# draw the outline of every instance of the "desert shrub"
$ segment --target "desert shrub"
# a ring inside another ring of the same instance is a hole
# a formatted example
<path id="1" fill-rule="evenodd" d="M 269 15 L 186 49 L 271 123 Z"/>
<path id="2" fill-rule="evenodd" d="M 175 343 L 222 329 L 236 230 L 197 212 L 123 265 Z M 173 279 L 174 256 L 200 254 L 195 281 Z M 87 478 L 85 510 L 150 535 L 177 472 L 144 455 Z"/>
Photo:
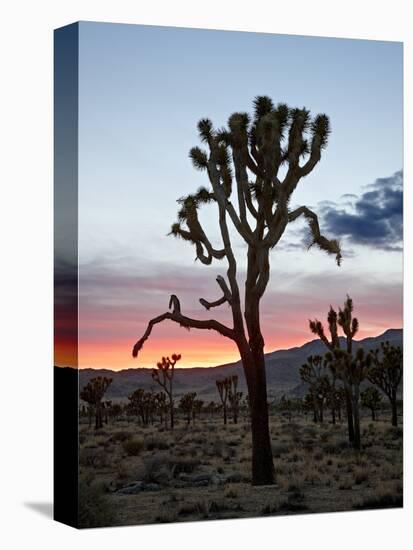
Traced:
<path id="1" fill-rule="evenodd" d="M 301 502 L 296 502 L 292 500 L 288 499 L 279 504 L 278 511 L 287 512 L 297 512 L 306 511 L 309 509 L 308 506 Z"/>
<path id="2" fill-rule="evenodd" d="M 323 449 L 326 453 L 333 454 L 339 454 L 348 449 L 350 447 L 349 446 L 346 440 L 340 440 L 342 441 L 332 442 L 327 442 L 323 444 Z"/>
<path id="3" fill-rule="evenodd" d="M 130 456 L 138 456 L 143 449 L 144 447 L 144 441 L 140 438 L 132 438 L 125 440 L 123 443 L 123 448 L 126 453 Z"/>
<path id="4" fill-rule="evenodd" d="M 172 459 L 171 464 L 173 475 L 175 476 L 181 473 L 185 473 L 188 474 L 193 473 L 195 469 L 199 466 L 200 462 L 199 460 L 191 458 L 192 459 Z"/>
<path id="5" fill-rule="evenodd" d="M 354 480 L 357 485 L 359 485 L 364 482 L 368 480 L 368 470 L 365 468 L 356 468 L 353 474 Z"/>
<path id="6" fill-rule="evenodd" d="M 324 457 L 324 455 L 322 451 L 317 451 L 314 455 L 314 460 L 317 461 L 322 461 Z"/>
<path id="7" fill-rule="evenodd" d="M 79 456 L 79 462 L 80 466 L 87 467 L 99 468 L 106 467 L 108 463 L 108 458 L 104 450 L 93 447 L 88 447 L 81 450 Z"/>
<path id="8" fill-rule="evenodd" d="M 83 528 L 90 528 L 114 525 L 116 522 L 116 517 L 114 509 L 109 502 L 102 486 L 82 477 L 79 483 L 79 503 L 78 514 L 79 526 Z"/>
<path id="9" fill-rule="evenodd" d="M 172 511 L 168 512 L 162 511 L 156 516 L 154 521 L 157 523 L 171 523 L 176 522 L 177 517 L 176 513 Z"/>
<path id="10" fill-rule="evenodd" d="M 273 515 L 277 513 L 278 513 L 279 509 L 278 505 L 267 504 L 266 506 L 262 508 L 260 514 L 264 516 L 267 515 Z"/>
<path id="11" fill-rule="evenodd" d="M 400 427 L 396 427 L 390 426 L 386 432 L 385 436 L 386 440 L 388 438 L 394 441 L 403 438 L 403 428 L 399 426 Z"/>
<path id="12" fill-rule="evenodd" d="M 314 446 L 315 442 L 314 439 L 308 438 L 301 440 L 301 445 L 304 450 L 308 452 L 312 452 L 314 450 Z"/>
<path id="13" fill-rule="evenodd" d="M 212 501 L 201 501 L 188 503 L 184 504 L 179 510 L 177 515 L 182 516 L 196 515 L 204 519 L 213 517 L 220 513 L 233 509 L 223 502 L 214 501 L 214 500 Z M 243 510 L 239 506 L 238 510 Z"/>
<path id="14" fill-rule="evenodd" d="M 352 479 L 348 478 L 344 478 L 339 484 L 338 489 L 341 490 L 351 490 L 353 486 L 353 482 Z"/>
<path id="15" fill-rule="evenodd" d="M 164 438 L 152 437 L 154 436 L 145 439 L 145 446 L 146 450 L 150 451 L 155 450 L 165 450 L 169 449 L 169 444 Z"/>
<path id="16" fill-rule="evenodd" d="M 166 478 L 166 476 L 173 477 L 177 477 L 180 473 L 184 473 L 188 474 L 193 473 L 195 469 L 199 466 L 200 462 L 199 460 L 191 459 L 184 459 L 167 455 L 160 455 L 144 459 L 145 470 L 144 479 L 149 482 L 158 482 L 160 477 Z"/>
<path id="17" fill-rule="evenodd" d="M 130 438 L 132 434 L 130 432 L 126 431 L 117 431 L 111 436 L 110 440 L 113 442 L 119 442 L 121 443 L 125 441 Z"/>
<path id="18" fill-rule="evenodd" d="M 289 445 L 284 443 L 272 443 L 272 450 L 274 458 L 278 458 L 279 457 L 283 454 L 285 454 L 289 453 Z"/>
<path id="19" fill-rule="evenodd" d="M 325 443 L 330 439 L 331 435 L 329 432 L 326 431 L 320 434 L 320 441 L 323 443 Z"/>

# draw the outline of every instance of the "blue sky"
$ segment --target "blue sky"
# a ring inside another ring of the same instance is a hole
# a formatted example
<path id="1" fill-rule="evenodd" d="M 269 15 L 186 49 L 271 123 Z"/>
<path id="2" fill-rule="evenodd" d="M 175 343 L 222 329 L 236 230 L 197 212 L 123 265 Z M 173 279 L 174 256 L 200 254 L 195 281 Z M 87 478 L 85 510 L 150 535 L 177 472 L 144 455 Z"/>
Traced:
<path id="1" fill-rule="evenodd" d="M 208 117 L 220 128 L 234 111 L 250 111 L 255 95 L 270 95 L 274 101 L 329 114 L 332 132 L 328 147 L 315 171 L 302 181 L 293 198 L 292 206 L 305 204 L 320 212 L 320 222 L 331 226 L 331 206 L 350 215 L 357 215 L 357 206 L 378 178 L 389 178 L 402 169 L 402 45 L 398 43 L 112 24 L 80 23 L 79 95 L 79 222 L 80 286 L 84 289 L 85 317 L 84 332 L 98 341 L 105 333 L 92 328 L 92 309 L 99 318 L 120 315 L 122 308 L 116 309 L 117 298 L 127 308 L 138 308 L 153 316 L 165 310 L 169 288 L 155 293 L 140 281 L 133 293 L 123 297 L 124 278 L 130 275 L 132 283 L 143 277 L 177 280 L 182 265 L 192 273 L 195 281 L 187 296 L 189 311 L 197 311 L 197 284 L 206 286 L 214 294 L 214 277 L 225 268 L 220 263 L 209 267 L 194 265 L 194 252 L 190 246 L 166 236 L 177 210 L 176 199 L 207 183 L 204 174 L 195 172 L 188 158 L 188 150 L 198 143 L 196 125 L 199 118 Z M 334 262 L 317 251 L 306 252 L 302 242 L 303 228 L 299 223 L 286 234 L 284 245 L 274 252 L 273 270 L 278 284 L 271 283 L 269 291 L 275 293 L 274 308 L 281 295 L 305 296 L 313 281 L 336 277 L 323 307 L 331 300 L 343 300 L 346 292 L 354 292 L 356 303 L 371 302 L 373 295 L 400 296 L 402 259 L 398 242 L 395 251 L 384 250 L 378 241 L 364 241 L 344 232 L 344 263 L 338 274 Z M 298 341 L 309 339 L 305 318 L 290 329 Z M 212 238 L 216 235 L 214 215 L 208 211 L 202 219 Z M 138 335 L 143 326 L 140 316 L 132 331 Z M 276 330 L 278 317 L 270 321 Z M 98 273 L 106 276 L 104 285 Z M 375 325 L 369 319 L 371 332 Z M 394 217 L 385 222 L 392 225 Z"/>

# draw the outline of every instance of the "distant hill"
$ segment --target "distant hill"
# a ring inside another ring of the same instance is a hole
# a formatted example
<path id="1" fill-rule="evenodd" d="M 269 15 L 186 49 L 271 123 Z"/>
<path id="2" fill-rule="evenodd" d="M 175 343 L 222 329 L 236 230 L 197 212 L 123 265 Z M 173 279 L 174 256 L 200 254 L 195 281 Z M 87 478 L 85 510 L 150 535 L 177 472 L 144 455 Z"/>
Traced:
<path id="1" fill-rule="evenodd" d="M 306 362 L 308 355 L 324 354 L 327 350 L 320 340 L 316 339 L 309 342 L 300 347 L 275 351 L 265 355 L 268 391 L 269 397 L 278 398 L 283 394 L 294 395 L 302 395 L 304 388 L 299 375 L 299 368 Z M 196 391 L 200 399 L 207 400 L 217 399 L 215 381 L 219 378 L 238 373 L 240 390 L 245 392 L 246 389 L 240 361 L 214 367 L 186 368 L 176 368 L 174 383 L 176 395 L 182 394 L 190 391 Z M 146 389 L 153 387 L 157 391 L 159 387 L 152 381 L 150 369 L 138 368 L 117 371 L 106 369 L 79 369 L 79 385 L 81 389 L 91 378 L 98 376 L 112 376 L 113 381 L 107 393 L 108 399 L 124 399 L 139 387 Z M 377 348 L 381 342 L 388 341 L 392 344 L 402 346 L 403 342 L 403 329 L 389 329 L 379 336 L 366 338 L 355 342 L 355 349 L 361 347 L 368 350 Z M 344 338 L 341 339 L 344 344 Z"/>

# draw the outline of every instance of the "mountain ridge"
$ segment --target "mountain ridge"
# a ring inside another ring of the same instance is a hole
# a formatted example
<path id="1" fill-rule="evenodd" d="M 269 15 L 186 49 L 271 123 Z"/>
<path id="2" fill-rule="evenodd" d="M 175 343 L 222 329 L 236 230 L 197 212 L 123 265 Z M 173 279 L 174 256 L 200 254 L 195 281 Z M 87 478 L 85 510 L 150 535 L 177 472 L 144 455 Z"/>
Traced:
<path id="1" fill-rule="evenodd" d="M 302 394 L 302 385 L 298 370 L 310 355 L 318 354 L 322 355 L 327 351 L 324 344 L 318 339 L 314 339 L 300 346 L 286 349 L 276 350 L 265 354 L 268 392 L 269 397 L 278 397 L 283 394 L 292 395 Z M 175 392 L 177 396 L 188 391 L 196 391 L 200 399 L 216 399 L 216 390 L 215 383 L 216 379 L 238 373 L 240 390 L 245 392 L 246 388 L 240 360 L 230 363 L 208 367 L 183 367 L 175 369 Z M 153 387 L 156 392 L 158 387 L 152 380 L 150 368 L 142 367 L 137 367 L 116 371 L 109 369 L 95 369 L 91 368 L 79 369 L 79 384 L 81 388 L 92 378 L 98 376 L 112 376 L 113 381 L 107 392 L 107 399 L 124 399 L 139 387 L 148 390 Z M 381 342 L 389 341 L 394 345 L 403 345 L 403 329 L 388 329 L 383 333 L 374 337 L 368 337 L 354 342 L 356 348 L 373 349 L 379 346 Z M 342 336 L 340 341 L 345 342 Z"/>

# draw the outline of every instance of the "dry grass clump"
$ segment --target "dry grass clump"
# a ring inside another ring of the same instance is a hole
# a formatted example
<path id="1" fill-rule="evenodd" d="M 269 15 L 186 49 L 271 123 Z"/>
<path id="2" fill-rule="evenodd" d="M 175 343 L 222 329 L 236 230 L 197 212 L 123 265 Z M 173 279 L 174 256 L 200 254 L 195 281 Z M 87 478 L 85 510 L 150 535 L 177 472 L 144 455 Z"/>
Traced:
<path id="1" fill-rule="evenodd" d="M 144 447 L 144 440 L 141 438 L 133 437 L 124 441 L 122 446 L 124 451 L 126 452 L 128 456 L 138 456 L 142 451 Z"/>
<path id="2" fill-rule="evenodd" d="M 105 450 L 93 447 L 86 447 L 81 450 L 79 456 L 79 462 L 80 466 L 92 468 L 103 468 L 107 467 L 109 462 L 107 454 Z"/>
<path id="3" fill-rule="evenodd" d="M 164 437 L 150 436 L 145 439 L 145 449 L 149 451 L 158 450 L 165 450 L 169 449 L 170 445 L 168 441 Z"/>
<path id="4" fill-rule="evenodd" d="M 383 494 L 379 494 L 368 497 L 364 499 L 353 505 L 353 510 L 367 510 L 389 508 L 396 508 L 403 507 L 403 496 L 400 494 L 387 493 Z"/>
<path id="5" fill-rule="evenodd" d="M 369 473 L 368 469 L 364 466 L 360 466 L 356 468 L 355 469 L 353 473 L 353 478 L 356 485 L 359 485 L 367 481 L 369 477 Z"/>
<path id="6" fill-rule="evenodd" d="M 289 445 L 286 443 L 279 442 L 277 443 L 272 443 L 272 450 L 274 458 L 278 458 L 285 454 L 289 453 L 290 449 Z"/>
<path id="7" fill-rule="evenodd" d="M 87 528 L 102 527 L 116 524 L 116 515 L 114 507 L 111 504 L 105 492 L 103 485 L 95 483 L 92 478 L 81 476 L 79 484 L 79 505 L 78 512 L 79 526 L 82 528 Z"/>
<path id="8" fill-rule="evenodd" d="M 117 443 L 122 443 L 131 437 L 132 437 L 132 433 L 128 431 L 120 430 L 122 431 L 117 431 L 112 434 L 109 441 Z"/>

